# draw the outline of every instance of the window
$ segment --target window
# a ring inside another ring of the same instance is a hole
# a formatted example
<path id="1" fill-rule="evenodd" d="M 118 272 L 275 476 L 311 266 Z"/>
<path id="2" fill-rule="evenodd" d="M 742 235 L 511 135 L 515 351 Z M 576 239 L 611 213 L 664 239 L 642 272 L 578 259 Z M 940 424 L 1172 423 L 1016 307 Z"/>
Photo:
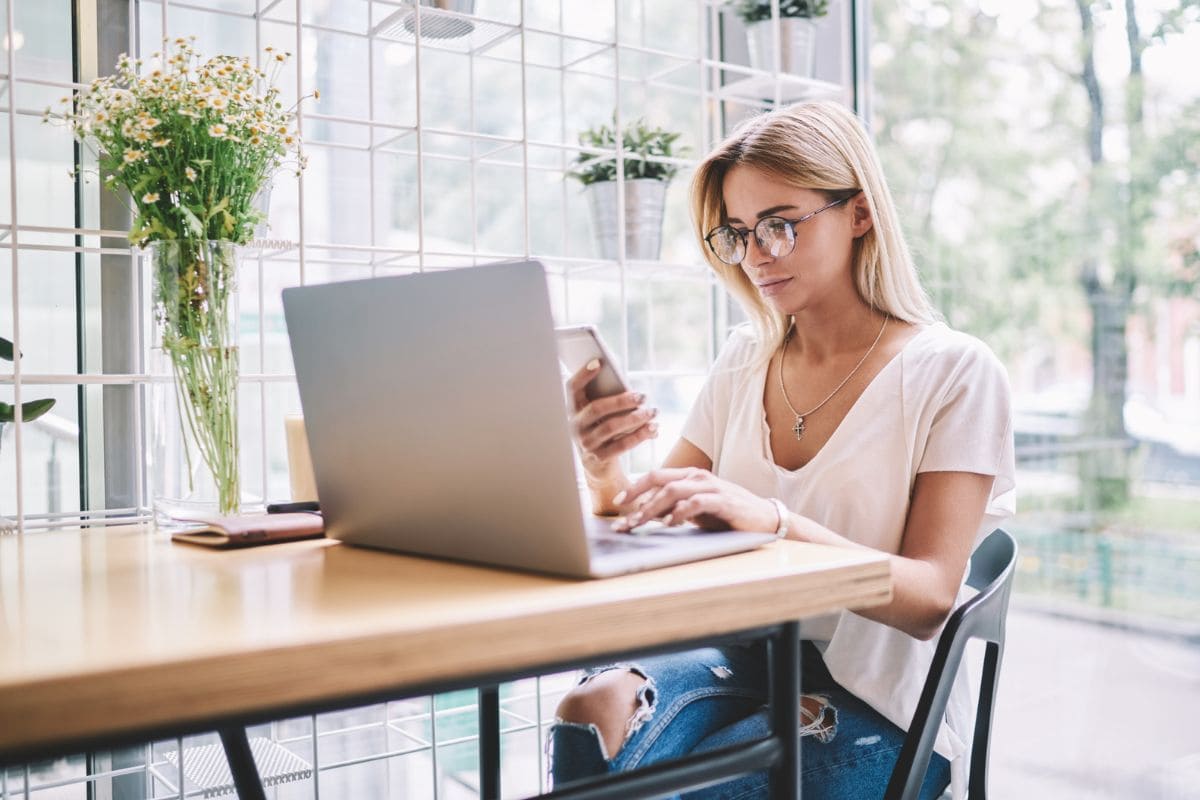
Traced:
<path id="1" fill-rule="evenodd" d="M 1175 665 L 1194 662 L 1200 595 L 1194 577 L 1200 564 L 1200 408 L 1192 397 L 1200 297 L 1196 292 L 1199 92 L 1187 75 L 1200 37 L 1197 12 L 1154 3 L 901 2 L 877 0 L 872 5 L 871 79 L 874 131 L 924 276 L 951 324 L 983 338 L 1007 365 L 1015 395 L 1019 514 L 1010 524 L 1022 548 L 992 750 L 992 790 L 1002 796 L 1041 797 L 1088 792 L 1090 796 L 1168 796 L 1196 784 L 1195 754 L 1167 710 L 1196 695 Z M 1121 721 L 1137 714 L 1136 732 Z"/>

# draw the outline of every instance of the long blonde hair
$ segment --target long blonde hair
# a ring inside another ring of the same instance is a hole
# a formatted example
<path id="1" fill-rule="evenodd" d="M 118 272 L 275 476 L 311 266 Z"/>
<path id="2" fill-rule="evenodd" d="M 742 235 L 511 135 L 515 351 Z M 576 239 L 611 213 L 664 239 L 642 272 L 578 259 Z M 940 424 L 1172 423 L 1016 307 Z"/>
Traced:
<path id="1" fill-rule="evenodd" d="M 723 196 L 723 181 L 733 165 L 751 166 L 797 188 L 817 190 L 835 200 L 860 190 L 866 199 L 873 221 L 872 228 L 855 242 L 852 267 L 856 288 L 867 305 L 892 317 L 912 323 L 927 323 L 939 318 L 920 282 L 897 218 L 895 206 L 870 139 L 858 118 L 841 104 L 830 101 L 800 103 L 756 116 L 743 123 L 701 162 L 691 184 L 693 222 L 707 261 L 730 293 L 737 298 L 755 324 L 762 347 L 760 353 L 768 357 L 782 343 L 791 320 L 768 306 L 739 265 L 727 265 L 714 256 L 702 238 L 727 217 Z"/>

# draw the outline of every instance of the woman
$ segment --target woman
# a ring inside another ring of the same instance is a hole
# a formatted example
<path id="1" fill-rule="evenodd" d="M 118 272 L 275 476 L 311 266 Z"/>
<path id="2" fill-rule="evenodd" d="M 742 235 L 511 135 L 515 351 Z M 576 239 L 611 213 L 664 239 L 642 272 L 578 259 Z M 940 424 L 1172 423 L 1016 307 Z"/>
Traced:
<path id="1" fill-rule="evenodd" d="M 804 798 L 882 797 L 945 619 L 962 598 L 968 559 L 975 544 L 1013 510 L 1014 469 L 1008 383 L 1004 369 L 983 344 L 940 323 L 921 287 L 871 142 L 855 115 L 836 103 L 804 103 L 751 119 L 700 164 L 692 186 L 694 220 L 708 260 L 727 289 L 740 300 L 754 324 L 735 329 L 720 354 L 677 442 L 661 467 L 632 482 L 621 472 L 618 456 L 657 434 L 653 411 L 633 392 L 588 403 L 583 391 L 598 365 L 594 362 L 570 379 L 576 432 L 596 513 L 625 515 L 618 526 L 626 531 L 651 520 L 776 533 L 791 539 L 852 548 L 868 547 L 890 554 L 895 594 L 888 605 L 804 621 L 802 785 Z M 562 701 L 550 737 L 555 781 L 629 768 L 763 736 L 767 733 L 765 657 L 760 648 L 734 646 L 689 652 L 592 670 Z M 956 798 L 963 795 L 972 722 L 968 688 L 959 676 L 921 796 L 936 797 L 951 783 Z M 693 795 L 732 798 L 767 796 L 767 776 L 757 773 Z"/>

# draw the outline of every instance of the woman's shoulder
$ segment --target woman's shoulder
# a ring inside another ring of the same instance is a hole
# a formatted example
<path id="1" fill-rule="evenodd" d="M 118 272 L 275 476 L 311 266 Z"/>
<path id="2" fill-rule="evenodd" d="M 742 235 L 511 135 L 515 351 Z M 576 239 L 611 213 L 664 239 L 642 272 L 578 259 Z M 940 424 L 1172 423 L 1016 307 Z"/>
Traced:
<path id="1" fill-rule="evenodd" d="M 718 354 L 717 363 L 730 368 L 750 365 L 762 347 L 762 338 L 751 323 L 742 323 L 732 327 Z"/>
<path id="2" fill-rule="evenodd" d="M 944 363 L 950 365 L 964 363 L 985 363 L 1000 366 L 999 360 L 989 346 L 981 339 L 965 332 L 951 328 L 945 322 L 935 322 L 924 326 L 914 337 L 909 348 L 913 356 L 929 363 Z"/>
<path id="3" fill-rule="evenodd" d="M 1007 384 L 1007 373 L 1001 361 L 984 341 L 968 333 L 954 329 L 942 322 L 935 322 L 925 327 L 914 337 L 906 351 L 910 361 L 915 368 L 910 373 L 933 384 L 942 386 L 962 380 L 989 384 L 999 380 Z"/>

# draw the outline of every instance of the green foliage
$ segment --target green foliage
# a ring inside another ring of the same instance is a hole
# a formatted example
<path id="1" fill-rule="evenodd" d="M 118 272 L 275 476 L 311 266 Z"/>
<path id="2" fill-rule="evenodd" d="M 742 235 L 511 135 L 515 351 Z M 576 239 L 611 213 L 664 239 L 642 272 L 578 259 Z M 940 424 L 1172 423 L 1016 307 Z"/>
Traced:
<path id="1" fill-rule="evenodd" d="M 239 352 L 233 342 L 236 308 L 235 302 L 237 248 L 229 241 L 207 241 L 188 238 L 152 243 L 154 313 L 162 333 L 162 347 L 172 363 L 181 422 L 185 429 L 184 450 L 190 482 L 192 476 L 190 442 L 195 444 L 217 487 L 220 513 L 227 514 L 238 510 L 240 490 L 237 403 Z"/>
<path id="2" fill-rule="evenodd" d="M 681 134 L 658 127 L 651 127 L 640 119 L 624 127 L 622 138 L 624 179 L 652 179 L 668 181 L 679 171 L 676 165 L 650 159 L 676 157 L 686 153 L 686 148 L 676 148 L 675 144 Z M 601 154 L 580 152 L 568 174 L 585 185 L 617 180 L 616 124 L 605 124 L 587 129 L 579 134 L 578 141 L 584 147 L 606 151 Z"/>
<path id="3" fill-rule="evenodd" d="M 98 150 L 98 163 L 107 188 L 130 195 L 135 215 L 128 237 L 135 246 L 161 240 L 200 239 L 249 242 L 262 215 L 254 206 L 254 198 L 290 155 L 297 172 L 306 164 L 294 126 L 294 107 L 285 110 L 273 82 L 289 55 L 266 48 L 273 74 L 254 68 L 246 57 L 216 56 L 202 64 L 187 40 L 175 39 L 175 54 L 155 53 L 145 71 L 142 60 L 120 55 L 114 75 L 98 79 L 62 102 L 68 109 L 57 114 L 47 109 L 43 119 L 65 121 L 75 137 Z"/>
<path id="4" fill-rule="evenodd" d="M 779 0 L 779 12 L 781 18 L 817 18 L 825 16 L 828 12 L 828 0 Z M 771 3 L 767 0 L 732 0 L 730 4 L 741 19 L 746 23 L 756 22 L 771 19 Z"/>
<path id="5" fill-rule="evenodd" d="M 56 399 L 43 399 L 25 402 L 21 404 L 21 415 L 23 422 L 30 422 L 47 413 L 56 403 Z M 14 406 L 4 402 L 0 402 L 0 426 L 6 423 L 14 422 L 16 418 L 16 410 Z M 14 361 L 14 348 L 12 342 L 0 337 L 0 360 Z"/>

